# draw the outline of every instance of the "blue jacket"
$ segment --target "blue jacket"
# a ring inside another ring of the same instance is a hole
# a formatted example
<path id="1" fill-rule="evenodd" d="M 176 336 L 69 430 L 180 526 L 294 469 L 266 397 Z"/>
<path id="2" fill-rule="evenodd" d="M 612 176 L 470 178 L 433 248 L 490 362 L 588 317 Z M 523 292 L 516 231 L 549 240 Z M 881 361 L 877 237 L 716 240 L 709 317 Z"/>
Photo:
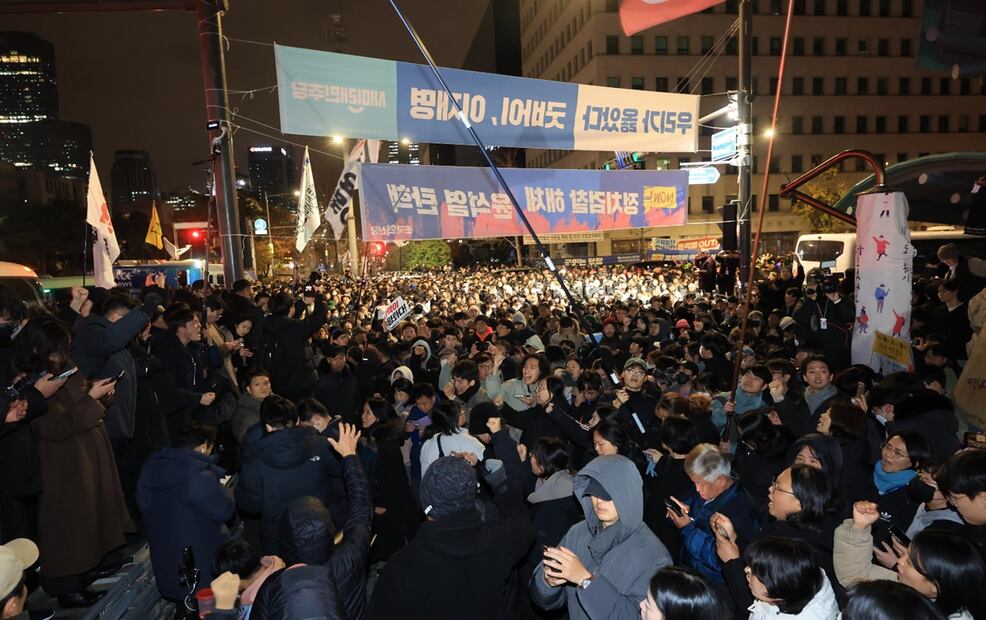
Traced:
<path id="1" fill-rule="evenodd" d="M 682 538 L 682 554 L 681 563 L 693 569 L 716 583 L 723 584 L 724 580 L 715 547 L 715 538 L 710 528 L 709 520 L 717 511 L 730 518 L 734 526 L 740 547 L 749 542 L 757 529 L 755 517 L 746 497 L 738 483 L 734 483 L 731 487 L 711 501 L 707 502 L 694 492 L 688 498 L 686 502 L 692 522 L 680 530 Z"/>
<path id="2" fill-rule="evenodd" d="M 154 573 L 159 591 L 165 599 L 182 600 L 186 593 L 179 584 L 178 570 L 183 548 L 191 545 L 194 551 L 196 565 L 200 572 L 199 584 L 209 584 L 213 578 L 212 561 L 217 548 L 225 542 L 220 526 L 235 515 L 235 506 L 229 493 L 218 480 L 226 472 L 214 464 L 213 458 L 185 449 L 165 448 L 149 457 L 139 476 L 136 499 L 144 520 Z"/>
<path id="3" fill-rule="evenodd" d="M 297 426 L 266 434 L 250 446 L 243 460 L 235 494 L 237 505 L 245 512 L 262 515 L 263 550 L 268 554 L 277 552 L 278 524 L 281 515 L 293 498 L 313 496 L 321 500 L 329 509 L 334 519 L 341 523 L 344 519 L 345 499 L 332 490 L 342 488 L 341 467 L 325 438 L 318 435 L 313 428 Z"/>

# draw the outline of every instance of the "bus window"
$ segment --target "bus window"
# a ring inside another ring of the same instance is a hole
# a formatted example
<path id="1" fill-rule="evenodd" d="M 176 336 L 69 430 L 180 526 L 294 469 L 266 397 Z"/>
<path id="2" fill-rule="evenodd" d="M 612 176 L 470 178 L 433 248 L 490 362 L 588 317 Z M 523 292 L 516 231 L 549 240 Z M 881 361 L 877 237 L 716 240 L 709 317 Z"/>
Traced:
<path id="1" fill-rule="evenodd" d="M 843 254 L 845 247 L 844 241 L 836 240 L 818 240 L 802 239 L 797 247 L 797 254 L 802 261 L 809 262 L 835 262 Z"/>

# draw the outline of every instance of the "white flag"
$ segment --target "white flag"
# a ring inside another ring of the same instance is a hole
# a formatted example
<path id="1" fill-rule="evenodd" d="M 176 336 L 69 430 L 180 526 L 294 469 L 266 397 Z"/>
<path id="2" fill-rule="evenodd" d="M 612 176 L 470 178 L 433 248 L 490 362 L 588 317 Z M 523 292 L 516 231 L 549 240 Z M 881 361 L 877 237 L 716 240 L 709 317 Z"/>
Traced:
<path id="1" fill-rule="evenodd" d="M 165 237 L 162 237 L 164 247 L 168 254 L 172 260 L 178 260 L 180 256 L 187 252 L 191 247 L 191 245 L 186 245 L 181 248 L 177 248 L 172 242 Z"/>
<path id="2" fill-rule="evenodd" d="M 93 261 L 95 285 L 99 287 L 110 289 L 116 286 L 112 265 L 121 253 L 113 227 L 109 210 L 101 186 L 92 154 L 90 158 L 90 170 L 87 200 L 87 223 L 92 226 L 96 234 L 93 249 Z"/>
<path id="3" fill-rule="evenodd" d="M 357 188 L 357 170 L 360 163 L 368 159 L 374 163 L 378 157 L 380 141 L 359 139 L 353 149 L 345 163 L 329 204 L 325 212 L 325 218 L 331 227 L 334 238 L 341 239 L 346 230 L 346 223 L 354 192 Z"/>
<path id="4" fill-rule="evenodd" d="M 298 219 L 295 247 L 298 252 L 302 252 L 308 244 L 321 223 L 318 207 L 313 174 L 310 162 L 308 147 L 306 147 L 304 154 L 302 176 L 299 196 Z"/>

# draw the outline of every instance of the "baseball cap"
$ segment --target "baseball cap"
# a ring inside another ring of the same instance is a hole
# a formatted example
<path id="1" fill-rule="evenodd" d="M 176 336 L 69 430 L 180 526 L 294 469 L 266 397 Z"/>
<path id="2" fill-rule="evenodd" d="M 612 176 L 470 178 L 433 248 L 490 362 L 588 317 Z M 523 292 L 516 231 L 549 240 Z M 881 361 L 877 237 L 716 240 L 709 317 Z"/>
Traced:
<path id="1" fill-rule="evenodd" d="M 606 490 L 600 482 L 594 478 L 588 476 L 588 482 L 582 496 L 590 496 L 598 498 L 605 501 L 611 501 L 612 497 Z"/>
<path id="2" fill-rule="evenodd" d="M 785 316 L 780 319 L 779 326 L 782 331 L 797 325 L 796 321 L 790 316 Z"/>
<path id="3" fill-rule="evenodd" d="M 22 580 L 24 571 L 38 560 L 39 552 L 37 545 L 29 539 L 19 538 L 10 541 L 0 547 L 0 598 L 4 598 L 11 594 L 14 589 Z"/>
<path id="4" fill-rule="evenodd" d="M 629 370 L 632 366 L 638 366 L 646 371 L 646 362 L 642 359 L 638 357 L 632 357 L 627 360 L 624 365 L 623 370 L 625 371 Z"/>

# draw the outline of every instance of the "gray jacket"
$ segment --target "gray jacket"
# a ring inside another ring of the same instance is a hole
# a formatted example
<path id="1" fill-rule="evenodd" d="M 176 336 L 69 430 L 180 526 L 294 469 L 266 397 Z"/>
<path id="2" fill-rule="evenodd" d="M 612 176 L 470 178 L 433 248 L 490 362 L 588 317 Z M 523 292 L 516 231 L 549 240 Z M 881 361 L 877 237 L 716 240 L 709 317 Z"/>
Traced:
<path id="1" fill-rule="evenodd" d="M 575 476 L 573 486 L 575 495 L 582 505 L 586 520 L 572 526 L 559 544 L 575 553 L 594 578 L 584 591 L 570 583 L 554 589 L 544 582 L 544 563 L 539 563 L 531 578 L 530 591 L 533 602 L 545 609 L 557 609 L 566 604 L 571 620 L 591 619 L 636 620 L 640 617 L 639 603 L 645 598 L 650 579 L 659 568 L 672 564 L 672 559 L 666 548 L 642 521 L 643 509 L 642 479 L 635 465 L 622 455 L 596 457 Z M 612 497 L 620 520 L 604 530 L 596 515 L 590 497 L 583 495 L 591 477 L 597 480 Z"/>

